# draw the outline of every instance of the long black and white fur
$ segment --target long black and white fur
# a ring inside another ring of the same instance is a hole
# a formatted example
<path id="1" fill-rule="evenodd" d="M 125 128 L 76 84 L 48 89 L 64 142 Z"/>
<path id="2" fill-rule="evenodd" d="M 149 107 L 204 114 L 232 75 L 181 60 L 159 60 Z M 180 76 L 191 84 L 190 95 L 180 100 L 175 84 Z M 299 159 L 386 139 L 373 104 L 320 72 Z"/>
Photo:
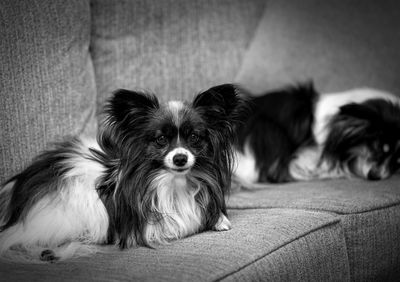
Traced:
<path id="1" fill-rule="evenodd" d="M 370 180 L 378 180 L 387 178 L 400 169 L 400 98 L 387 92 L 366 88 L 356 89 L 338 93 L 326 94 L 319 94 L 309 82 L 295 86 L 284 88 L 269 92 L 261 96 L 252 98 L 251 109 L 251 115 L 238 130 L 239 142 L 237 148 L 237 154 L 238 164 L 234 174 L 242 183 L 268 182 L 273 183 L 304 180 L 349 177 L 358 177 Z"/>
<path id="2" fill-rule="evenodd" d="M 234 127 L 238 121 L 242 101 L 233 85 L 227 84 L 214 87 L 196 96 L 192 103 L 173 101 L 161 104 L 154 95 L 125 90 L 116 91 L 106 107 L 105 120 L 96 141 L 77 137 L 61 143 L 40 155 L 23 171 L 9 180 L 0 190 L 0 254 L 3 258 L 54 261 L 89 254 L 97 250 L 94 244 L 117 244 L 121 249 L 137 245 L 151 246 L 191 235 L 206 230 L 227 230 L 232 227 L 226 216 L 225 195 L 230 188 L 233 154 L 232 144 L 235 139 Z"/>

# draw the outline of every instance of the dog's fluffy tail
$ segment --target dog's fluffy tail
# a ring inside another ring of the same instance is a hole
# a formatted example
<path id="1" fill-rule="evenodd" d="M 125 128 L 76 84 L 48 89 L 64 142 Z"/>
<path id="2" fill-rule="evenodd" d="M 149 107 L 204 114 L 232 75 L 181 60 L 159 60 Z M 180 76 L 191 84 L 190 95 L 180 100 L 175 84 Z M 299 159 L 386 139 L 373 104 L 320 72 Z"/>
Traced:
<path id="1" fill-rule="evenodd" d="M 55 149 L 44 152 L 25 170 L 13 178 L 0 189 L 0 256 L 8 259 L 30 261 L 35 260 L 50 261 L 61 260 L 78 256 L 87 255 L 96 251 L 94 244 L 101 244 L 106 242 L 109 222 L 108 213 L 96 190 L 96 182 L 103 174 L 105 167 L 95 159 L 91 150 L 99 150 L 98 145 L 95 141 L 79 139 L 75 139 L 59 144 Z"/>

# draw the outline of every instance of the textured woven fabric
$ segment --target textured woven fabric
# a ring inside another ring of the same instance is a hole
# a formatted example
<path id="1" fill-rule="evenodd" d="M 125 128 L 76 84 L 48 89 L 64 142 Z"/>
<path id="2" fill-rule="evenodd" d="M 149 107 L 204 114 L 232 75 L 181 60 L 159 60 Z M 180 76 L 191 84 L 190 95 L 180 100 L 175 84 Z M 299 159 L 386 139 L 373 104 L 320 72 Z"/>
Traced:
<path id="1" fill-rule="evenodd" d="M 280 0 L 268 1 L 266 12 L 260 24 L 237 80 L 256 93 L 284 85 L 312 79 L 315 83 L 318 89 L 324 92 L 339 91 L 362 86 L 371 86 L 400 94 L 400 81 L 398 77 L 400 70 L 400 28 L 400 3 L 396 0 L 389 0 L 380 2 L 373 0 L 366 0 L 361 2 L 357 0 L 337 1 L 302 0 L 303 1 Z"/>
<path id="2" fill-rule="evenodd" d="M 283 258 L 283 253 L 289 257 L 291 267 L 284 269 L 288 276 L 302 278 L 312 277 L 323 278 L 330 274 L 344 279 L 348 274 L 348 265 L 343 234 L 338 231 L 338 221 L 335 217 L 325 213 L 277 209 L 261 210 L 229 211 L 229 216 L 233 225 L 233 230 L 222 232 L 216 232 L 210 231 L 192 236 L 155 249 L 143 248 L 132 249 L 124 251 L 114 250 L 107 248 L 105 254 L 98 254 L 88 258 L 82 258 L 67 262 L 63 262 L 49 265 L 23 265 L 4 263 L 0 263 L 0 277 L 6 281 L 20 281 L 27 278 L 32 281 L 61 281 L 65 280 L 76 281 L 213 281 L 231 276 L 236 277 L 239 270 L 263 260 L 268 260 L 268 256 L 277 256 Z M 303 266 L 312 265 L 320 267 L 318 277 L 314 274 L 298 273 Z M 267 265 L 269 270 L 276 275 L 283 262 L 270 260 Z M 259 269 L 255 271 L 247 271 L 247 279 L 256 279 L 265 274 L 265 270 Z"/>
<path id="3" fill-rule="evenodd" d="M 5 0 L 0 2 L 0 145 L 0 182 L 19 171 L 50 142 L 58 140 L 66 135 L 72 135 L 86 131 L 93 132 L 95 128 L 95 90 L 93 69 L 88 50 L 90 39 L 90 18 L 89 1 L 77 0 L 66 1 L 58 0 L 44 0 L 23 1 Z"/>
<path id="4" fill-rule="evenodd" d="M 247 190 L 240 190 L 232 194 L 228 199 L 228 207 L 241 209 L 246 208 L 288 208 L 316 210 L 346 214 L 359 213 L 389 207 L 395 205 L 400 205 L 400 176 L 397 175 L 387 180 L 374 182 L 357 179 L 348 180 L 342 179 L 324 181 L 304 182 L 277 185 L 271 184 L 261 185 L 257 189 Z"/>
<path id="5" fill-rule="evenodd" d="M 92 34 L 92 50 L 95 68 L 99 98 L 99 106 L 116 88 L 122 88 L 152 91 L 165 100 L 185 98 L 191 99 L 193 95 L 212 86 L 233 81 L 241 64 L 242 58 L 253 35 L 263 11 L 265 1 L 257 0 L 244 1 L 240 0 L 208 0 L 204 1 L 170 0 L 164 1 L 150 0 L 130 1 L 94 0 L 92 6 L 93 29 Z"/>
<path id="6" fill-rule="evenodd" d="M 400 205 L 396 205 L 388 208 L 357 214 L 343 216 L 342 223 L 345 233 L 347 247 L 352 280 L 355 281 L 400 281 Z"/>
<path id="7" fill-rule="evenodd" d="M 263 188 L 250 191 L 242 191 L 232 194 L 228 202 L 228 207 L 240 209 L 267 208 L 278 208 L 282 207 L 305 210 L 316 210 L 335 213 L 339 215 L 346 240 L 350 269 L 350 276 L 352 281 L 395 281 L 400 280 L 400 242 L 399 238 L 400 234 L 400 176 L 395 176 L 388 180 L 376 182 L 369 182 L 361 180 L 342 180 L 296 183 L 281 185 L 267 185 Z"/>
<path id="8" fill-rule="evenodd" d="M 341 282 L 350 280 L 350 273 L 348 264 L 346 251 L 343 247 L 345 242 L 340 224 L 334 224 L 326 226 L 320 230 L 317 230 L 295 240 L 289 244 L 283 246 L 266 256 L 261 258 L 253 263 L 241 268 L 236 272 L 226 277 L 223 281 L 269 281 L 273 282 L 286 281 L 336 281 Z"/>

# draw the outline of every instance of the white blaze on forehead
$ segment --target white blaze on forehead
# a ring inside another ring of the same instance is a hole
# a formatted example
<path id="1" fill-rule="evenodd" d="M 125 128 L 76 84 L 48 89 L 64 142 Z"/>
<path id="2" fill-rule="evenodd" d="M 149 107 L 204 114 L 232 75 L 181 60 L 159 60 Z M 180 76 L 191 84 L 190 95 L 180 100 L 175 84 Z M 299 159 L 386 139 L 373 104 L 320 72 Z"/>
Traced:
<path id="1" fill-rule="evenodd" d="M 172 115 L 173 121 L 177 127 L 180 123 L 180 112 L 184 109 L 184 105 L 183 102 L 179 101 L 170 101 L 169 103 L 168 101 L 167 107 L 171 113 Z"/>

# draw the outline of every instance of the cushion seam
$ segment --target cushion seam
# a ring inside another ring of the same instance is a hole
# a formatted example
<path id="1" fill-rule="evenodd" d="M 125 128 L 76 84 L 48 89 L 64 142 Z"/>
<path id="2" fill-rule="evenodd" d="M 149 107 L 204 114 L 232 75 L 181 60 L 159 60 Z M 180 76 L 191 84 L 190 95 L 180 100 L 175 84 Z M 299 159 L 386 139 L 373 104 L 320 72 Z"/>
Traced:
<path id="1" fill-rule="evenodd" d="M 396 203 L 395 203 L 388 205 L 367 210 L 355 212 L 344 212 L 328 210 L 315 208 L 300 208 L 283 206 L 265 207 L 229 207 L 228 205 L 227 209 L 237 210 L 258 209 L 283 209 L 300 210 L 309 211 L 320 212 L 324 212 L 329 214 L 338 215 L 346 215 L 361 214 L 370 212 L 377 211 L 398 206 L 400 206 L 400 202 Z"/>
<path id="2" fill-rule="evenodd" d="M 290 244 L 295 241 L 300 240 L 298 239 L 303 238 L 308 235 L 315 232 L 316 231 L 323 229 L 327 227 L 339 224 L 339 228 L 343 229 L 340 223 L 341 223 L 341 219 L 339 218 L 331 222 L 322 225 L 312 229 L 304 233 L 281 245 L 264 254 L 257 258 L 245 264 L 237 269 L 230 272 L 226 274 L 219 278 L 217 278 L 213 281 L 220 281 L 234 274 L 239 272 L 244 269 L 258 261 L 264 258 L 270 254 Z M 346 250 L 347 252 L 347 247 Z"/>

